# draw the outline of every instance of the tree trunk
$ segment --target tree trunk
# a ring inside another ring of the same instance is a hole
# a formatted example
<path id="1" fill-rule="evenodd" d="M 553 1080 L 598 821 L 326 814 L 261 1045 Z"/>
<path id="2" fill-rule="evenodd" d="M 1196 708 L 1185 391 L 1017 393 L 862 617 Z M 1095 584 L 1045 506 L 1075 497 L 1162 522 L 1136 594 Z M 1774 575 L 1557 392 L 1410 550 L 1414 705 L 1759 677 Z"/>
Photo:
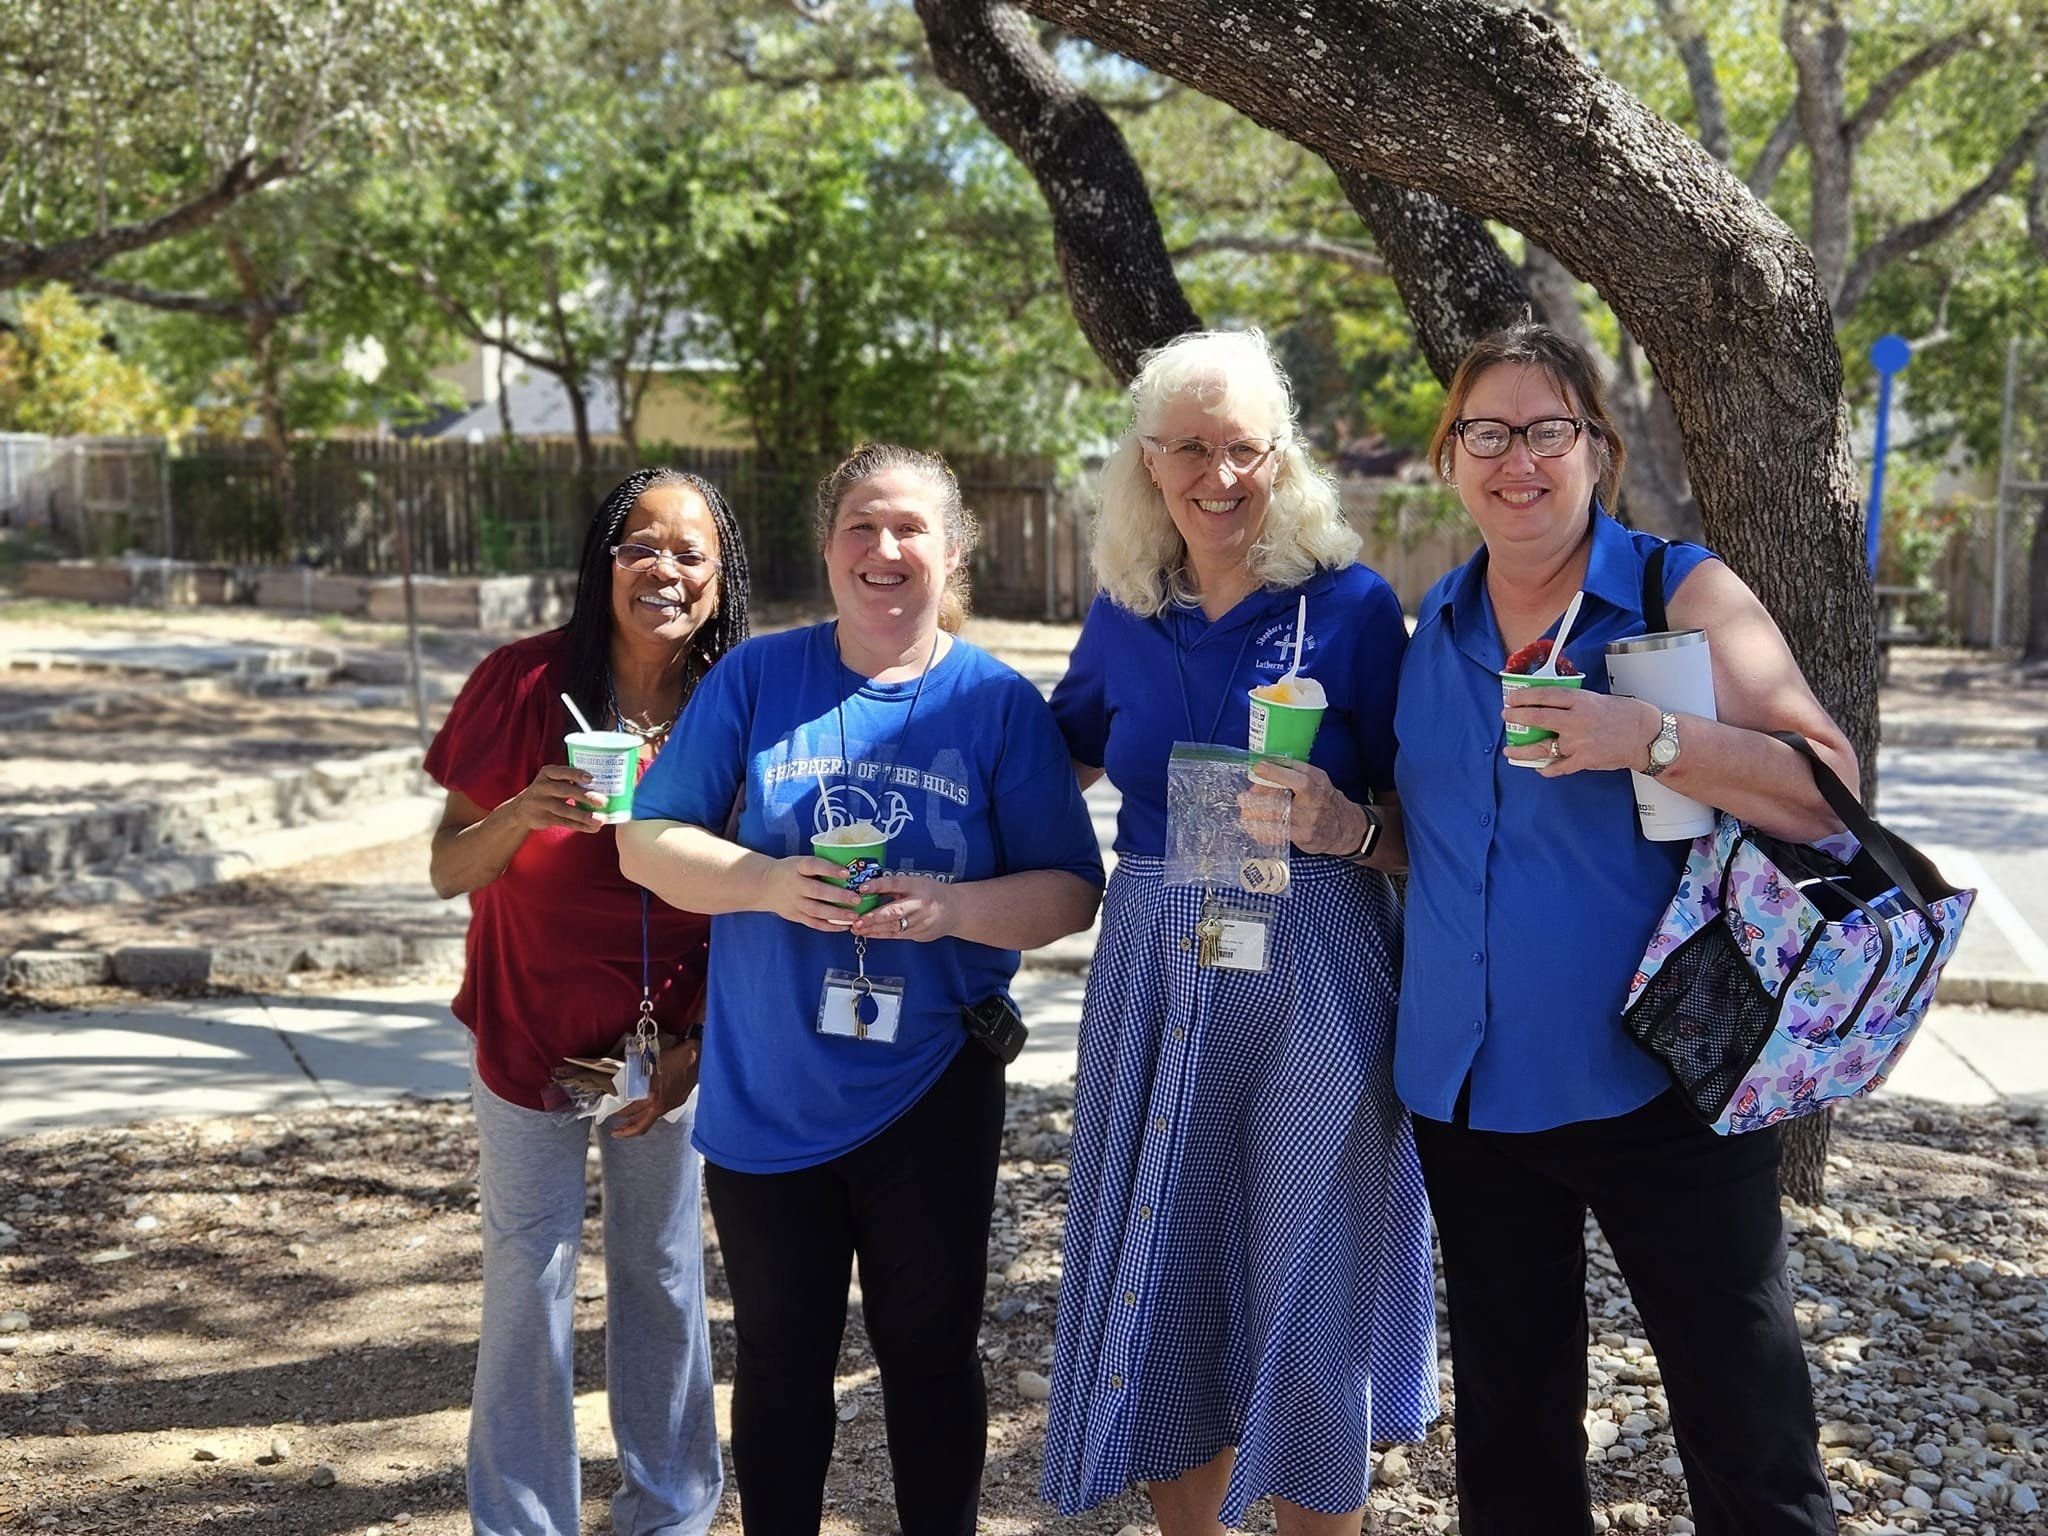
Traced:
<path id="1" fill-rule="evenodd" d="M 246 346 L 255 371 L 256 400 L 264 442 L 270 458 L 282 525 L 295 536 L 299 531 L 297 519 L 296 480 L 277 344 L 278 313 L 264 302 L 267 296 L 253 258 L 231 227 L 223 225 L 220 232 L 223 252 L 249 307 L 244 324 Z"/>
<path id="2" fill-rule="evenodd" d="M 1135 376 L 1142 353 L 1202 324 L 1178 284 L 1145 182 L 1115 124 L 1095 102 L 1063 77 L 1022 12 L 999 0 L 916 0 L 939 78 L 970 100 L 983 120 L 1033 175 L 1052 215 L 1057 255 L 1073 313 L 1094 352 L 1121 383 Z"/>
<path id="3" fill-rule="evenodd" d="M 1531 309 L 1532 293 L 1482 221 L 1424 191 L 1383 181 L 1349 163 L 1331 162 L 1349 202 L 1371 232 L 1399 292 L 1432 372 L 1446 385 L 1464 353 L 1485 333 L 1521 319 Z"/>
<path id="4" fill-rule="evenodd" d="M 1745 187 L 1692 140 L 1582 61 L 1555 26 L 1539 16 L 1471 0 L 1374 0 L 1306 13 L 1293 0 L 1243 0 L 1227 9 L 1198 0 L 1027 0 L 1024 9 L 1209 94 L 1344 168 L 1415 190 L 1522 231 L 1595 287 L 1643 349 L 1669 397 L 1708 542 L 1753 589 L 1780 624 L 1802 670 L 1874 779 L 1877 728 L 1873 599 L 1862 562 L 1862 523 L 1828 295 L 1812 255 Z M 1817 1200 L 1819 1168 L 1804 1156 L 1787 1160 L 1787 1191 Z M 1087 180 L 1049 165 L 1040 178 L 1074 196 Z"/>
<path id="5" fill-rule="evenodd" d="M 2028 619 L 2022 662 L 2030 666 L 2048 663 L 2048 495 L 2044 495 L 2035 517 L 2028 569 Z"/>

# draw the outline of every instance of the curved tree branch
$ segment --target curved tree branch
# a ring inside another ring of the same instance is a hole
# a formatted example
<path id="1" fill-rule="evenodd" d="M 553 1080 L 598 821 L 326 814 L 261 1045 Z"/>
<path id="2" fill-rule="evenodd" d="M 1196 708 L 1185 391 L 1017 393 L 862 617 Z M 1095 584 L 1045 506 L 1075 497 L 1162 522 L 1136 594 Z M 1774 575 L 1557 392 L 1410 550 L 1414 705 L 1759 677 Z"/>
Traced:
<path id="1" fill-rule="evenodd" d="M 247 322 L 278 319 L 302 312 L 305 304 L 302 291 L 253 299 L 228 299 L 207 295 L 170 292 L 88 274 L 69 277 L 66 284 L 77 291 L 112 298 L 165 312 L 198 314 Z"/>
<path id="2" fill-rule="evenodd" d="M 1851 147 L 1856 146 L 1889 111 L 1903 93 L 1923 75 L 1977 44 L 1980 32 L 1973 27 L 1959 30 L 1924 47 L 1902 61 L 1874 84 L 1864 99 L 1843 124 L 1843 136 Z"/>
<path id="3" fill-rule="evenodd" d="M 2038 108 L 1987 174 L 1942 211 L 1897 227 L 1864 249 L 1845 278 L 1834 306 L 1837 320 L 1848 317 L 1885 266 L 1940 239 L 1966 221 L 2009 184 L 2019 169 L 2048 139 L 2048 104 Z"/>
<path id="4" fill-rule="evenodd" d="M 1760 200 L 1768 197 L 1785 162 L 1800 141 L 1800 121 L 1796 104 L 1781 117 L 1753 163 L 1745 181 L 1751 192 Z"/>
<path id="5" fill-rule="evenodd" d="M 1725 166 L 1732 164 L 1733 148 L 1725 107 L 1715 73 L 1711 48 L 1699 20 L 1685 0 L 1656 0 L 1658 14 L 1684 68 L 1697 120 L 1699 140 L 1708 153 Z"/>
<path id="6" fill-rule="evenodd" d="M 1482 221 L 1430 193 L 1378 179 L 1352 164 L 1332 162 L 1332 167 L 1349 201 L 1369 230 L 1406 307 L 1418 341 L 1437 379 L 1447 383 L 1464 353 L 1483 334 L 1521 318 L 1530 307 L 1530 291 Z"/>
<path id="7" fill-rule="evenodd" d="M 1103 109 L 1062 75 L 1021 11 L 1001 0 L 916 0 L 940 79 L 969 98 L 982 118 L 1033 175 L 1051 211 L 1057 253 L 1074 314 L 1096 354 L 1121 381 L 1134 376 L 1143 352 L 1201 325 L 1173 271 L 1146 184 L 1119 131 Z"/>
<path id="8" fill-rule="evenodd" d="M 68 281 L 122 254 L 168 239 L 207 223 L 240 200 L 294 173 L 297 167 L 290 159 L 277 158 L 258 166 L 249 156 L 229 164 L 211 186 L 157 217 L 118 226 L 48 246 L 0 239 L 0 290 L 41 281 Z"/>
<path id="9" fill-rule="evenodd" d="M 1315 236 L 1212 235 L 1199 238 L 1168 252 L 1175 261 L 1217 252 L 1232 251 L 1255 255 L 1277 255 L 1298 256 L 1335 263 L 1369 276 L 1388 276 L 1389 266 L 1379 253 L 1367 246 Z"/>

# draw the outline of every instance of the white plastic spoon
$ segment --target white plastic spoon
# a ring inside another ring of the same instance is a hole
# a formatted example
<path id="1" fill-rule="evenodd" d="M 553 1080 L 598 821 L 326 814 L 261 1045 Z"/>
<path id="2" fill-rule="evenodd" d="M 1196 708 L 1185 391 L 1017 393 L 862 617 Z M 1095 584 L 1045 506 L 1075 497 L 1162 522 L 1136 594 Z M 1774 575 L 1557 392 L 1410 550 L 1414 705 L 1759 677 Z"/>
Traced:
<path id="1" fill-rule="evenodd" d="M 1282 681 L 1298 677 L 1301 665 L 1306 629 L 1306 593 L 1299 597 L 1294 640 L 1294 654 L 1292 662 Z"/>
<path id="2" fill-rule="evenodd" d="M 1575 593 L 1560 622 L 1556 639 L 1543 665 L 1534 672 L 1531 676 L 1558 677 L 1557 666 L 1564 653 L 1565 644 L 1583 601 L 1584 593 L 1583 589 Z"/>
<path id="3" fill-rule="evenodd" d="M 573 699 L 567 691 L 563 691 L 560 695 L 561 700 L 583 733 L 592 733 L 592 728 Z"/>

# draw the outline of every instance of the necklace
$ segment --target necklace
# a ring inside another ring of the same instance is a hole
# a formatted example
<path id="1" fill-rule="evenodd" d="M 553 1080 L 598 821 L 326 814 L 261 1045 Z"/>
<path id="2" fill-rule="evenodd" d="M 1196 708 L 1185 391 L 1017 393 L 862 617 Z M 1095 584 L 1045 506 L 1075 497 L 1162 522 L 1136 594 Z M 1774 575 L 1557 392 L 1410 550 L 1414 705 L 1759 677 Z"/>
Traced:
<path id="1" fill-rule="evenodd" d="M 671 729 L 679 715 L 682 704 L 687 702 L 693 687 L 693 673 L 696 663 L 696 653 L 693 649 L 684 660 L 681 691 L 678 706 L 664 718 L 644 725 L 625 716 L 618 705 L 613 681 L 608 671 L 606 682 L 606 711 L 616 723 L 616 728 L 638 737 L 644 742 L 654 741 L 662 737 Z"/>

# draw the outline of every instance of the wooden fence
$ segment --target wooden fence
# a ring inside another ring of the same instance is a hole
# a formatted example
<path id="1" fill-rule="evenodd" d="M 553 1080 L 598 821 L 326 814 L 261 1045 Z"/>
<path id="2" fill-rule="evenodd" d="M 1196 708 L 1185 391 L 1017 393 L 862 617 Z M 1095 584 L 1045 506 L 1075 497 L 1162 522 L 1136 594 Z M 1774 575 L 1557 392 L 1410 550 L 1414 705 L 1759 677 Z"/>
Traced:
<path id="1" fill-rule="evenodd" d="M 297 443 L 287 472 L 260 442 L 243 439 L 189 440 L 170 462 L 169 515 L 98 515 L 76 540 L 81 554 L 168 553 L 179 560 L 236 565 L 304 563 L 339 573 L 380 576 L 398 571 L 401 522 L 408 528 L 414 569 L 428 575 L 519 574 L 576 566 L 591 508 L 611 485 L 640 465 L 619 442 L 602 443 L 588 479 L 577 471 L 573 442 L 547 439 L 481 443 L 392 439 L 330 439 Z M 1086 602 L 1085 526 L 1076 500 L 1040 463 L 966 459 L 955 462 L 966 500 L 981 518 L 985 537 L 973 564 L 978 608 L 1012 616 L 1073 617 Z M 747 450 L 664 449 L 647 459 L 700 474 L 726 494 L 747 542 L 756 594 L 768 599 L 808 599 L 824 591 L 811 531 L 813 488 L 827 465 L 771 466 Z"/>

